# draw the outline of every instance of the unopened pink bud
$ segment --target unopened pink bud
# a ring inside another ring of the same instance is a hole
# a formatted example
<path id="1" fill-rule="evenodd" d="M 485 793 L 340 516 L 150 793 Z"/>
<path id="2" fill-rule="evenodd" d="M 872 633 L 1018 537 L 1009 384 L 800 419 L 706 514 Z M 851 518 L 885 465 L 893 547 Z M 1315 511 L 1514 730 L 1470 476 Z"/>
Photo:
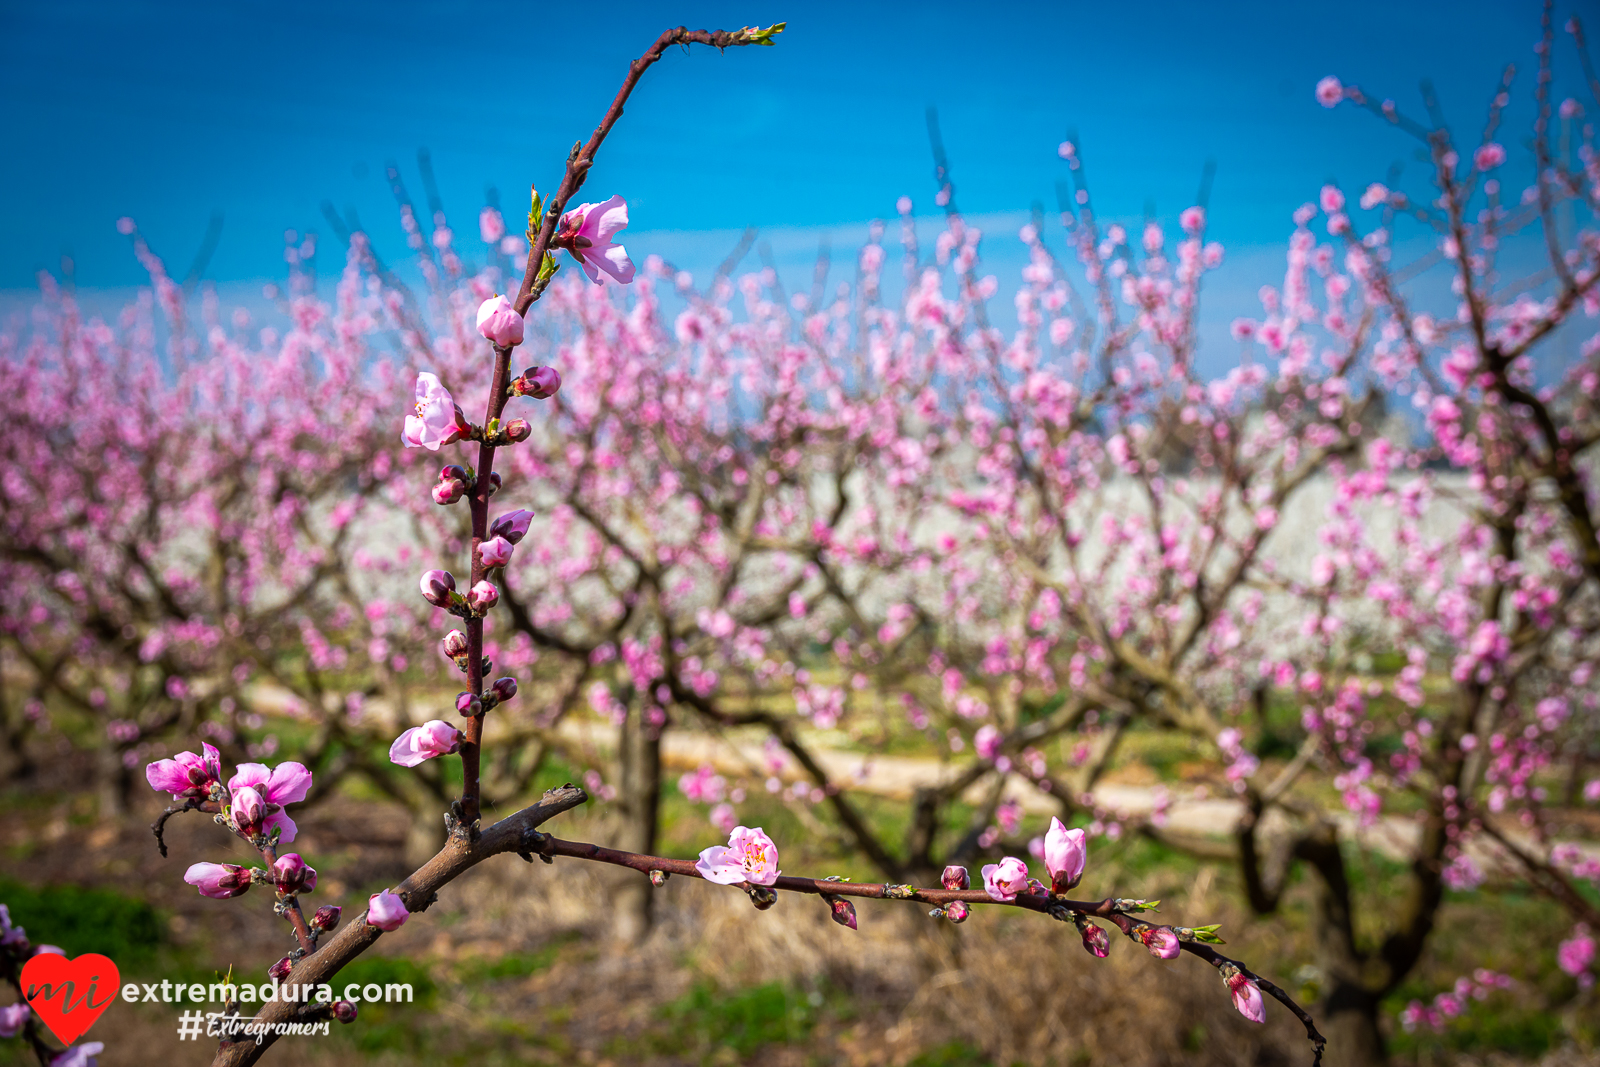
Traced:
<path id="1" fill-rule="evenodd" d="M 858 928 L 856 910 L 852 902 L 842 897 L 830 895 L 826 897 L 830 906 L 832 919 L 836 923 L 854 930 Z"/>
<path id="2" fill-rule="evenodd" d="M 477 316 L 477 328 L 481 334 L 499 348 L 508 348 L 521 343 L 524 337 L 524 318 L 518 314 L 504 295 L 498 295 L 481 303 Z"/>
<path id="3" fill-rule="evenodd" d="M 292 967 L 292 962 L 290 958 L 286 956 L 275 963 L 270 967 L 268 973 L 270 978 L 281 980 L 285 978 L 290 974 Z"/>
<path id="4" fill-rule="evenodd" d="M 562 382 L 561 376 L 553 367 L 528 367 L 514 384 L 515 392 L 536 399 L 546 399 L 558 392 Z"/>
<path id="5" fill-rule="evenodd" d="M 267 814 L 266 805 L 256 789 L 249 787 L 240 787 L 232 792 L 230 803 L 230 819 L 235 830 L 243 836 L 253 838 L 261 832 Z"/>
<path id="6" fill-rule="evenodd" d="M 341 1023 L 346 1024 L 354 1022 L 358 1014 L 358 1009 L 355 1004 L 345 1000 L 335 1001 L 332 1008 L 334 1017 Z"/>
<path id="7" fill-rule="evenodd" d="M 311 921 L 313 925 L 322 930 L 327 931 L 333 930 L 339 923 L 342 910 L 340 906 L 334 905 L 323 905 L 317 909 Z"/>
<path id="8" fill-rule="evenodd" d="M 518 544 L 527 533 L 534 515 L 532 511 L 525 509 L 519 509 L 499 516 L 492 522 L 489 531 L 491 535 L 505 539 L 512 545 Z"/>
<path id="9" fill-rule="evenodd" d="M 531 435 L 531 425 L 525 419 L 512 419 L 503 425 L 502 431 L 511 442 L 521 442 L 527 440 Z"/>
<path id="10" fill-rule="evenodd" d="M 306 864 L 298 854 L 289 853 L 280 857 L 273 865 L 270 872 L 274 882 L 279 891 L 287 895 L 314 890 L 317 880 L 317 875 L 315 869 Z"/>
<path id="11" fill-rule="evenodd" d="M 465 495 L 466 487 L 464 483 L 459 481 L 441 481 L 433 486 L 430 491 L 431 498 L 437 505 L 446 506 L 459 500 Z"/>
<path id="12" fill-rule="evenodd" d="M 450 593 L 456 589 L 455 579 L 450 572 L 434 568 L 424 573 L 420 581 L 420 590 L 427 601 L 437 607 L 449 607 L 451 603 Z"/>
<path id="13" fill-rule="evenodd" d="M 970 876 L 968 871 L 964 866 L 950 865 L 945 868 L 942 877 L 942 883 L 945 888 L 951 890 L 964 890 L 970 888 Z"/>
<path id="14" fill-rule="evenodd" d="M 507 676 L 497 679 L 491 687 L 500 702 L 508 701 L 515 697 L 518 691 L 518 685 L 515 678 Z"/>
<path id="15" fill-rule="evenodd" d="M 659 888 L 665 885 L 669 877 L 669 873 L 658 869 L 653 869 L 649 871 L 649 877 L 651 882 L 654 887 Z"/>
<path id="16" fill-rule="evenodd" d="M 228 899 L 242 894 L 247 891 L 252 883 L 252 875 L 249 869 L 236 865 L 201 862 L 190 866 L 183 877 L 185 882 L 196 887 L 202 895 L 216 899 Z"/>
<path id="17" fill-rule="evenodd" d="M 1104 958 L 1108 956 L 1110 944 L 1109 937 L 1104 929 L 1084 918 L 1081 913 L 1076 916 L 1076 921 L 1085 950 L 1097 958 Z"/>
<path id="18" fill-rule="evenodd" d="M 479 582 L 468 591 L 466 598 L 468 606 L 477 614 L 484 614 L 498 602 L 499 596 L 498 589 L 491 583 L 485 580 Z"/>
<path id="19" fill-rule="evenodd" d="M 514 549 L 512 543 L 503 537 L 495 536 L 481 543 L 479 547 L 479 556 L 485 568 L 504 567 L 511 560 Z"/>
<path id="20" fill-rule="evenodd" d="M 384 931 L 392 931 L 399 928 L 409 917 L 409 912 L 400 896 L 388 890 L 370 896 L 366 923 Z"/>
<path id="21" fill-rule="evenodd" d="M 1152 956 L 1163 959 L 1174 959 L 1181 953 L 1179 937 L 1168 927 L 1145 926 L 1137 931 L 1138 938 L 1147 948 Z"/>
<path id="22" fill-rule="evenodd" d="M 955 901 L 943 907 L 944 916 L 954 924 L 959 924 L 965 921 L 970 915 L 970 907 L 965 901 Z"/>
<path id="23" fill-rule="evenodd" d="M 456 699 L 456 709 L 462 716 L 475 716 L 483 713 L 483 702 L 479 696 L 470 692 L 461 692 Z"/>
<path id="24" fill-rule="evenodd" d="M 1237 968 L 1230 964 L 1222 967 L 1222 973 L 1230 991 L 1235 1008 L 1244 1017 L 1256 1023 L 1263 1023 L 1265 1018 L 1263 995 L 1257 984 L 1244 976 Z"/>
<path id="25" fill-rule="evenodd" d="M 468 638 L 464 633 L 458 630 L 452 630 L 442 641 L 441 646 L 445 656 L 452 659 L 466 654 L 468 650 Z"/>
<path id="26" fill-rule="evenodd" d="M 389 755 L 391 762 L 403 767 L 414 767 L 427 760 L 458 751 L 464 738 L 461 732 L 443 720 L 432 720 L 421 726 L 407 729 L 392 743 Z"/>
<path id="27" fill-rule="evenodd" d="M 498 492 L 503 483 L 502 475 L 497 471 L 491 471 L 489 477 L 489 495 L 491 496 Z"/>

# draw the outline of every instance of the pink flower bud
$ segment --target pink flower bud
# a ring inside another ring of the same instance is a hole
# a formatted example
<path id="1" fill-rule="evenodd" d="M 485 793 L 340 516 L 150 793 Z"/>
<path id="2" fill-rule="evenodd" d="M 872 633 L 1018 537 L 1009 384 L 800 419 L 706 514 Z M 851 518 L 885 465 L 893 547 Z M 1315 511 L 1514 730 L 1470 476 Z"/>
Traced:
<path id="1" fill-rule="evenodd" d="M 459 714 L 466 716 L 474 716 L 483 714 L 483 702 L 477 694 L 465 691 L 460 693 L 456 699 L 456 708 Z"/>
<path id="2" fill-rule="evenodd" d="M 1097 958 L 1104 958 L 1108 956 L 1110 944 L 1109 937 L 1104 929 L 1086 919 L 1080 912 L 1075 918 L 1085 950 Z"/>
<path id="3" fill-rule="evenodd" d="M 946 905 L 943 909 L 945 917 L 954 924 L 959 924 L 965 921 L 970 915 L 970 907 L 965 901 L 956 901 Z"/>
<path id="4" fill-rule="evenodd" d="M 524 336 L 524 318 L 518 314 L 503 294 L 482 302 L 477 315 L 477 327 L 481 335 L 500 348 L 508 348 L 522 343 Z"/>
<path id="5" fill-rule="evenodd" d="M 299 854 L 289 853 L 280 857 L 273 865 L 270 872 L 273 880 L 279 891 L 287 895 L 313 891 L 317 881 L 316 871 L 305 863 Z"/>
<path id="6" fill-rule="evenodd" d="M 464 633 L 458 630 L 452 630 L 442 641 L 441 646 L 446 657 L 453 659 L 466 654 L 468 650 L 468 638 Z"/>
<path id="7" fill-rule="evenodd" d="M 518 685 L 514 677 L 505 676 L 496 680 L 491 687 L 493 692 L 500 702 L 506 702 L 515 697 L 518 691 Z"/>
<path id="8" fill-rule="evenodd" d="M 317 909 L 311 921 L 312 925 L 323 931 L 331 931 L 338 925 L 342 910 L 340 906 L 334 905 L 323 905 Z"/>
<path id="9" fill-rule="evenodd" d="M 945 868 L 942 877 L 942 884 L 946 889 L 955 890 L 964 890 L 970 887 L 970 877 L 966 867 L 957 865 L 950 865 Z"/>
<path id="10" fill-rule="evenodd" d="M 830 906 L 832 919 L 836 923 L 854 930 L 858 928 L 856 910 L 852 902 L 839 896 L 827 895 L 825 897 Z"/>
<path id="11" fill-rule="evenodd" d="M 230 814 L 231 824 L 238 833 L 247 838 L 252 838 L 261 833 L 263 825 L 268 814 L 266 803 L 255 788 L 245 786 L 232 791 L 230 803 Z"/>
<path id="12" fill-rule="evenodd" d="M 511 442 L 521 442 L 527 440 L 531 435 L 531 426 L 525 419 L 511 419 L 502 426 L 502 431 Z"/>
<path id="13" fill-rule="evenodd" d="M 1027 877 L 1027 868 L 1024 862 L 1014 857 L 1004 857 L 999 864 L 985 865 L 982 869 L 985 890 L 992 899 L 1002 902 L 1014 901 L 1018 894 L 1026 889 Z"/>
<path id="14" fill-rule="evenodd" d="M 649 876 L 652 886 L 659 888 L 665 885 L 669 877 L 669 873 L 658 869 L 653 869 L 649 871 Z"/>
<path id="15" fill-rule="evenodd" d="M 1222 974 L 1231 993 L 1234 1006 L 1245 1018 L 1257 1023 L 1264 1023 L 1264 1000 L 1259 987 L 1232 965 L 1223 965 Z"/>
<path id="16" fill-rule="evenodd" d="M 366 923 L 384 931 L 392 931 L 398 929 L 409 917 L 409 912 L 400 896 L 387 889 L 377 894 L 373 894 L 369 899 L 369 907 L 366 917 Z"/>
<path id="17" fill-rule="evenodd" d="M 1147 948 L 1152 956 L 1163 959 L 1174 959 L 1180 954 L 1180 940 L 1170 928 L 1145 925 L 1136 931 L 1136 936 Z"/>
<path id="18" fill-rule="evenodd" d="M 22 1031 L 32 1011 L 27 1003 L 20 1002 L 0 1009 L 0 1038 L 12 1038 Z"/>
<path id="19" fill-rule="evenodd" d="M 430 491 L 431 498 L 437 505 L 446 506 L 455 502 L 465 496 L 466 486 L 462 481 L 442 481 L 434 485 Z"/>
<path id="20" fill-rule="evenodd" d="M 469 607 L 477 614 L 484 614 L 497 603 L 499 596 L 498 589 L 486 579 L 479 582 L 470 589 L 466 596 L 466 601 Z"/>
<path id="21" fill-rule="evenodd" d="M 347 1024 L 354 1022 L 358 1014 L 358 1007 L 349 1001 L 341 1000 L 335 1002 L 332 1009 L 334 1016 L 340 1023 Z"/>
<path id="22" fill-rule="evenodd" d="M 560 374 L 553 367 L 529 367 L 513 384 L 514 392 L 536 399 L 546 399 L 558 393 L 562 380 Z"/>
<path id="23" fill-rule="evenodd" d="M 499 516 L 490 524 L 489 533 L 493 536 L 503 538 L 513 545 L 518 544 L 527 533 L 534 515 L 532 511 L 525 509 L 519 509 Z"/>
<path id="24" fill-rule="evenodd" d="M 457 752 L 465 736 L 459 730 L 442 720 L 431 720 L 423 725 L 406 730 L 392 743 L 389 755 L 391 762 L 404 767 L 414 767 L 429 759 Z"/>
<path id="25" fill-rule="evenodd" d="M 495 536 L 481 543 L 478 550 L 481 561 L 486 568 L 504 567 L 511 559 L 514 549 L 512 543 L 503 537 Z"/>
<path id="26" fill-rule="evenodd" d="M 1065 893 L 1080 883 L 1086 864 L 1086 832 L 1081 829 L 1067 829 L 1058 818 L 1052 817 L 1051 826 L 1045 837 L 1043 858 L 1047 869 L 1051 876 L 1053 890 L 1057 893 Z"/>
<path id="27" fill-rule="evenodd" d="M 289 976 L 292 968 L 292 962 L 290 958 L 285 956 L 271 966 L 268 972 L 270 978 L 281 980 Z"/>
<path id="28" fill-rule="evenodd" d="M 420 581 L 420 589 L 425 599 L 436 607 L 447 608 L 451 603 L 450 593 L 456 589 L 455 579 L 450 572 L 434 568 L 424 573 Z"/>
<path id="29" fill-rule="evenodd" d="M 249 889 L 252 881 L 252 875 L 249 869 L 236 865 L 201 862 L 189 867 L 184 876 L 185 882 L 196 887 L 201 895 L 216 899 L 227 899 L 241 895 Z"/>

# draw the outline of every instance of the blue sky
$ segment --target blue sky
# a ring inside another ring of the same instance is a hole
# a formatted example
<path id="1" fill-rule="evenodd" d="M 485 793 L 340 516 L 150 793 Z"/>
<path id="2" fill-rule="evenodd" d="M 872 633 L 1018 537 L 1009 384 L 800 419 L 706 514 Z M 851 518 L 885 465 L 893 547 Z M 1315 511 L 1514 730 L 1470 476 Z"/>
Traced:
<path id="1" fill-rule="evenodd" d="M 1171 218 L 1192 200 L 1206 160 L 1216 161 L 1211 234 L 1238 249 L 1282 241 L 1290 212 L 1327 179 L 1358 189 L 1398 159 L 1420 180 L 1411 142 L 1353 107 L 1327 112 L 1311 96 L 1316 79 L 1331 72 L 1417 112 L 1417 81 L 1431 76 L 1457 129 L 1474 134 L 1504 62 L 1520 64 L 1506 139 L 1514 162 L 1525 165 L 1539 5 L 1524 1 L 1240 3 L 881 4 L 777 0 L 685 4 L 361 3 L 0 2 L 0 17 L 0 289 L 21 289 L 70 249 L 83 287 L 123 287 L 142 278 L 113 222 L 129 214 L 181 274 L 216 209 L 227 218 L 209 276 L 223 283 L 280 275 L 283 230 L 324 230 L 320 201 L 355 206 L 382 253 L 402 250 L 383 164 L 396 159 L 417 199 L 416 149 L 429 148 L 452 222 L 467 234 L 489 184 L 512 211 L 525 208 L 528 182 L 554 187 L 567 146 L 591 130 L 632 59 L 667 25 L 723 27 L 788 20 L 777 48 L 671 54 L 647 75 L 600 159 L 586 193 L 622 192 L 632 203 L 631 250 L 714 260 L 711 247 L 751 223 L 804 242 L 817 227 L 848 235 L 907 193 L 930 210 L 933 189 L 923 110 L 938 106 L 962 207 L 972 213 L 1025 211 L 1035 199 L 1050 203 L 1063 169 L 1054 148 L 1070 128 L 1079 131 L 1102 214 Z M 1558 47 L 1558 90 L 1581 91 L 1572 48 Z M 1600 32 L 1600 0 L 1558 5 L 1558 19 L 1576 11 Z"/>

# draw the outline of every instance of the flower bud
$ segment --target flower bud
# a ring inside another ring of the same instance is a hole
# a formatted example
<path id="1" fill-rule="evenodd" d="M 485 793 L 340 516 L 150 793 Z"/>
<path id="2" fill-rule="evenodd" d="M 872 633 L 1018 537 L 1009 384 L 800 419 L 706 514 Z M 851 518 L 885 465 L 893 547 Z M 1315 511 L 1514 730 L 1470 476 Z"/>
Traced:
<path id="1" fill-rule="evenodd" d="M 664 886 L 669 876 L 669 873 L 658 869 L 653 869 L 648 872 L 650 880 L 653 886 L 659 888 Z"/>
<path id="2" fill-rule="evenodd" d="M 477 328 L 481 334 L 499 348 L 509 348 L 523 342 L 524 334 L 524 321 L 504 295 L 498 295 L 481 303 L 477 316 Z"/>
<path id="3" fill-rule="evenodd" d="M 512 384 L 512 391 L 514 395 L 528 396 L 535 399 L 547 399 L 558 391 L 561 385 L 561 376 L 553 367 L 529 367 Z"/>
<path id="4" fill-rule="evenodd" d="M 498 516 L 492 523 L 488 532 L 494 537 L 502 538 L 512 545 L 518 544 L 527 533 L 534 515 L 532 511 L 525 509 L 520 509 Z"/>
<path id="5" fill-rule="evenodd" d="M 247 838 L 253 838 L 261 832 L 267 814 L 266 805 L 257 791 L 250 787 L 242 787 L 233 791 L 230 804 L 230 816 L 231 824 L 238 833 Z"/>
<path id="6" fill-rule="evenodd" d="M 1081 829 L 1067 829 L 1058 818 L 1052 817 L 1050 828 L 1045 837 L 1043 853 L 1046 867 L 1051 876 L 1054 892 L 1064 894 L 1078 885 L 1084 873 L 1087 852 L 1085 831 Z"/>
<path id="7" fill-rule="evenodd" d="M 842 897 L 834 895 L 824 895 L 824 899 L 829 903 L 833 921 L 838 924 L 854 930 L 858 928 L 856 911 L 852 902 Z"/>
<path id="8" fill-rule="evenodd" d="M 392 931 L 397 929 L 407 921 L 410 913 L 401 897 L 387 889 L 379 893 L 370 895 L 366 923 L 384 931 Z"/>
<path id="9" fill-rule="evenodd" d="M 497 679 L 492 686 L 492 690 L 500 702 L 507 702 L 516 696 L 518 689 L 518 684 L 514 678 L 508 676 Z"/>
<path id="10" fill-rule="evenodd" d="M 202 895 L 215 899 L 227 899 L 241 895 L 249 889 L 253 881 L 251 869 L 237 865 L 202 862 L 190 866 L 183 877 L 185 882 L 196 887 Z"/>
<path id="11" fill-rule="evenodd" d="M 358 1014 L 357 1006 L 349 1001 L 341 1000 L 334 1002 L 332 1007 L 333 1015 L 340 1023 L 347 1024 L 354 1022 Z"/>
<path id="12" fill-rule="evenodd" d="M 437 607 L 448 608 L 451 603 L 451 594 L 456 588 L 455 579 L 450 572 L 434 568 L 424 573 L 419 584 L 422 594 L 427 601 Z"/>
<path id="13" fill-rule="evenodd" d="M 950 865 L 945 868 L 942 878 L 942 883 L 945 888 L 951 890 L 964 890 L 970 887 L 970 877 L 966 867 L 957 865 Z"/>
<path id="14" fill-rule="evenodd" d="M 488 581 L 484 580 L 479 582 L 470 589 L 466 596 L 466 602 L 473 612 L 480 615 L 484 614 L 497 603 L 499 596 L 498 589 Z"/>
<path id="15" fill-rule="evenodd" d="M 965 901 L 955 901 L 943 907 L 944 916 L 954 924 L 959 924 L 965 921 L 970 913 L 970 906 Z"/>
<path id="16" fill-rule="evenodd" d="M 498 492 L 502 485 L 503 481 L 501 474 L 497 471 L 491 471 L 489 477 L 489 495 L 491 496 Z"/>
<path id="17" fill-rule="evenodd" d="M 1074 919 L 1079 931 L 1085 951 L 1098 958 L 1105 958 L 1109 953 L 1110 940 L 1105 930 L 1087 919 L 1082 913 L 1074 913 Z"/>
<path id="18" fill-rule="evenodd" d="M 1146 946 L 1151 955 L 1163 959 L 1172 959 L 1177 957 L 1181 951 L 1179 938 L 1170 928 L 1146 925 L 1142 925 L 1133 930 L 1133 935 Z"/>
<path id="19" fill-rule="evenodd" d="M 279 980 L 286 978 L 290 974 L 292 967 L 292 960 L 287 956 L 285 956 L 271 966 L 268 971 L 269 977 Z"/>
<path id="20" fill-rule="evenodd" d="M 323 905 L 317 909 L 311 921 L 313 926 L 325 931 L 331 931 L 338 925 L 342 909 L 336 905 Z"/>
<path id="21" fill-rule="evenodd" d="M 1259 986 L 1243 975 L 1238 967 L 1230 963 L 1219 969 L 1230 991 L 1235 1008 L 1244 1017 L 1256 1023 L 1264 1023 L 1264 1001 Z"/>
<path id="22" fill-rule="evenodd" d="M 280 857 L 273 865 L 270 873 L 277 888 L 282 894 L 289 895 L 314 890 L 317 879 L 316 871 L 304 862 L 299 854 L 289 853 Z"/>
<path id="23" fill-rule="evenodd" d="M 442 641 L 442 650 L 447 657 L 453 659 L 465 655 L 468 651 L 468 638 L 462 631 L 452 630 Z"/>
<path id="24" fill-rule="evenodd" d="M 778 898 L 775 891 L 763 885 L 752 885 L 746 890 L 755 908 L 761 911 L 768 910 L 776 904 Z"/>
<path id="25" fill-rule="evenodd" d="M 433 486 L 430 492 L 431 499 L 438 505 L 446 506 L 455 502 L 463 497 L 466 491 L 466 486 L 464 482 L 451 480 L 452 481 L 441 481 Z"/>
<path id="26" fill-rule="evenodd" d="M 477 694 L 465 691 L 460 693 L 456 699 L 456 709 L 462 716 L 476 716 L 484 713 L 483 702 Z"/>
<path id="27" fill-rule="evenodd" d="M 504 567 L 511 559 L 514 549 L 512 543 L 503 537 L 496 536 L 484 541 L 480 544 L 478 549 L 480 560 L 486 568 Z"/>
<path id="28" fill-rule="evenodd" d="M 511 442 L 521 442 L 527 440 L 531 435 L 531 424 L 526 420 L 518 418 L 510 420 L 502 426 L 502 431 Z"/>

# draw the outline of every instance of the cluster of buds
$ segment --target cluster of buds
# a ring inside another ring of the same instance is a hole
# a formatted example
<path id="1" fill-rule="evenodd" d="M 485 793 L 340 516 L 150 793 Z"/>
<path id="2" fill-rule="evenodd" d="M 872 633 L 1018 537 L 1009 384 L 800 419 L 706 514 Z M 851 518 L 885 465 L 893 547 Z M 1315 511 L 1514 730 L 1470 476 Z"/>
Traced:
<path id="1" fill-rule="evenodd" d="M 518 377 L 511 382 L 507 392 L 512 396 L 525 396 L 540 400 L 549 398 L 559 391 L 562 381 L 560 374 L 553 367 L 537 366 L 528 368 Z"/>
<path id="2" fill-rule="evenodd" d="M 431 604 L 463 618 L 483 617 L 498 601 L 500 595 L 496 586 L 485 580 L 474 585 L 464 596 L 456 591 L 456 583 L 452 573 L 440 569 L 431 569 L 422 575 L 419 585 L 423 597 Z"/>
<path id="3" fill-rule="evenodd" d="M 482 715 L 499 705 L 514 698 L 518 690 L 518 685 L 515 679 L 509 676 L 498 678 L 481 697 L 467 690 L 459 693 L 455 703 L 456 709 L 461 716 L 474 717 Z"/>
<path id="4" fill-rule="evenodd" d="M 448 505 L 460 500 L 471 488 L 475 477 L 472 468 L 451 464 L 442 468 L 439 480 L 430 492 L 435 504 Z"/>

